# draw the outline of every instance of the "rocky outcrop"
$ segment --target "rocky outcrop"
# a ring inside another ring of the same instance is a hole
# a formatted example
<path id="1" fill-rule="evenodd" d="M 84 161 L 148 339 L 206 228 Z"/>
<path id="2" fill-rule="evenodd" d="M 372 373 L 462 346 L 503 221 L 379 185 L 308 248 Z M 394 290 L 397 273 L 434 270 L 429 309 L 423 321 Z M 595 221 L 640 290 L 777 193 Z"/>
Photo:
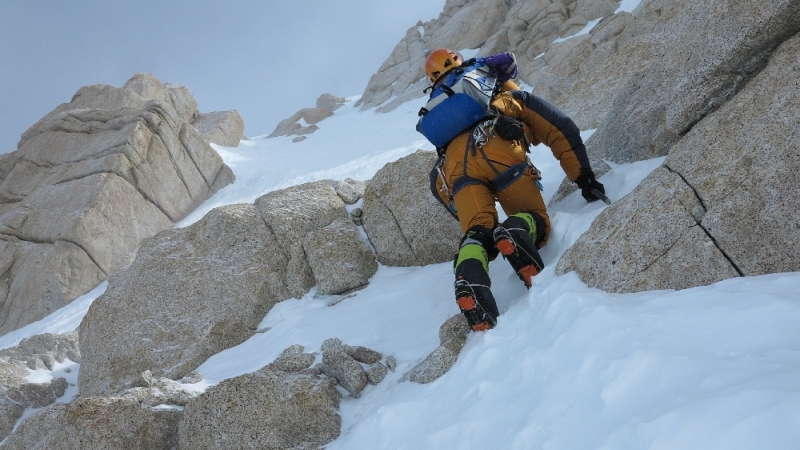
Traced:
<path id="1" fill-rule="evenodd" d="M 320 448 L 340 435 L 341 419 L 337 412 L 341 396 L 336 387 L 336 381 L 307 368 L 314 360 L 313 355 L 303 354 L 300 346 L 289 348 L 273 363 L 256 372 L 225 380 L 188 402 L 179 431 L 179 449 L 214 448 L 313 449 Z"/>
<path id="2" fill-rule="evenodd" d="M 375 385 L 381 382 L 394 364 L 392 357 L 385 358 L 380 352 L 361 346 L 350 346 L 345 344 L 338 339 L 334 338 L 325 341 L 322 346 L 322 357 L 321 372 L 333 378 L 354 397 L 358 397 L 363 389 L 369 384 Z"/>
<path id="3" fill-rule="evenodd" d="M 410 155 L 388 164 L 378 171 L 367 183 L 364 197 L 362 222 L 380 262 L 390 266 L 416 266 L 451 261 L 457 250 L 461 234 L 460 225 L 431 194 L 429 188 L 429 173 L 437 158 L 434 151 L 418 151 Z"/>
<path id="4" fill-rule="evenodd" d="M 615 0 L 588 0 L 566 1 L 534 0 L 519 2 L 508 2 L 504 0 L 448 0 L 439 18 L 412 27 L 371 79 L 357 105 L 363 109 L 378 107 L 378 111 L 390 111 L 406 101 L 422 96 L 428 83 L 424 70 L 424 62 L 428 54 L 436 48 L 445 47 L 457 50 L 480 49 L 478 53 L 483 56 L 507 51 L 515 52 L 524 74 L 530 73 L 529 65 L 558 38 L 572 35 L 580 30 L 590 21 L 613 13 L 620 3 Z M 536 81 L 536 77 L 525 77 L 525 81 Z"/>
<path id="5" fill-rule="evenodd" d="M 422 361 L 402 376 L 401 381 L 409 381 L 421 384 L 427 384 L 437 379 L 449 371 L 455 363 L 470 333 L 471 329 L 461 313 L 450 318 L 441 326 L 439 331 L 440 345 Z"/>
<path id="6" fill-rule="evenodd" d="M 317 283 L 304 249 L 304 243 L 311 233 L 322 229 L 339 219 L 346 219 L 348 215 L 343 202 L 329 182 L 317 181 L 266 194 L 256 199 L 255 204 L 266 225 L 273 231 L 278 244 L 288 259 L 286 265 L 286 282 L 291 296 L 300 297 Z M 324 270 L 321 262 L 314 260 L 320 271 Z M 330 280 L 331 286 L 337 282 Z M 353 239 L 348 241 L 357 244 Z M 310 242 L 309 247 L 314 244 Z"/>
<path id="7" fill-rule="evenodd" d="M 346 99 L 334 96 L 330 94 L 324 94 L 317 99 L 315 108 L 306 108 L 302 109 L 290 117 L 280 122 L 272 133 L 267 137 L 288 136 L 296 135 L 304 138 L 304 136 L 312 133 L 318 129 L 316 124 L 326 118 L 332 116 L 336 109 L 345 103 Z"/>
<path id="8" fill-rule="evenodd" d="M 88 449 L 109 450 L 132 449 L 175 449 L 178 442 L 178 426 L 184 412 L 175 403 L 175 398 L 160 388 L 136 388 L 116 397 L 83 397 L 69 404 L 55 404 L 41 411 L 24 421 L 4 443 L 3 448 L 9 450 L 44 450 L 48 449 L 77 450 Z M 184 392 L 183 396 L 194 396 L 190 393 Z"/>
<path id="9" fill-rule="evenodd" d="M 766 68 L 753 78 L 741 92 L 697 124 L 674 146 L 662 167 L 651 174 L 628 196 L 603 211 L 590 228 L 563 256 L 556 267 L 559 274 L 575 270 L 587 284 L 612 292 L 631 292 L 649 289 L 677 289 L 709 284 L 726 278 L 800 270 L 800 223 L 794 202 L 790 201 L 800 189 L 800 142 L 794 126 L 800 119 L 800 91 L 794 76 L 800 69 L 800 34 L 778 48 L 772 55 Z"/>
<path id="10" fill-rule="evenodd" d="M 253 205 L 239 204 L 215 209 L 198 222 L 187 228 L 168 230 L 144 242 L 135 260 L 124 273 L 109 280 L 109 288 L 91 306 L 79 328 L 82 363 L 79 379 L 83 396 L 109 395 L 131 386 L 138 375 L 148 369 L 156 376 L 177 379 L 186 375 L 215 353 L 238 344 L 252 336 L 266 313 L 275 303 L 290 297 L 286 284 L 287 259 L 271 230 L 265 226 Z"/>
<path id="11" fill-rule="evenodd" d="M 370 277 L 377 271 L 378 265 L 368 245 L 362 239 L 353 221 L 348 218 L 343 218 L 335 221 L 323 228 L 309 232 L 303 241 L 303 249 L 315 280 L 319 294 L 338 294 L 367 285 Z"/>
<path id="12" fill-rule="evenodd" d="M 27 408 L 41 408 L 50 405 L 65 394 L 68 384 L 65 378 L 57 377 L 45 382 L 29 382 L 27 378 L 31 370 L 42 369 L 53 370 L 55 363 L 64 363 L 67 358 L 74 362 L 80 362 L 80 358 L 76 333 L 60 335 L 45 334 L 23 339 L 18 346 L 0 351 L 0 441 L 6 438 Z"/>
<path id="13" fill-rule="evenodd" d="M 190 123 L 196 117 L 196 102 L 185 87 L 161 83 L 150 75 L 138 74 L 120 88 L 102 85 L 82 87 L 69 103 L 60 105 L 25 132 L 20 141 L 18 150 L 0 159 L 0 319 L 0 333 L 8 332 L 43 317 L 93 288 L 117 268 L 129 263 L 141 240 L 170 227 L 220 188 L 233 180 L 232 172 Z"/>
<path id="14" fill-rule="evenodd" d="M 21 340 L 17 346 L 6 349 L 0 350 L 0 357 L 5 357 L 22 363 L 31 370 L 44 369 L 52 371 L 56 363 L 62 363 L 67 359 L 76 363 L 81 363 L 78 341 L 78 336 L 76 332 L 55 335 L 51 333 L 36 335 Z"/>
<path id="15" fill-rule="evenodd" d="M 338 293 L 364 286 L 377 269 L 376 259 L 348 216 L 344 204 L 329 181 L 319 181 L 269 193 L 257 199 L 255 204 L 231 205 L 215 209 L 188 228 L 167 230 L 144 242 L 135 260 L 124 273 L 110 279 L 107 291 L 92 304 L 79 329 L 83 361 L 80 374 L 82 396 L 111 395 L 134 385 L 141 373 L 149 370 L 154 376 L 175 379 L 185 376 L 213 354 L 239 344 L 254 334 L 259 323 L 274 304 L 285 299 L 302 296 L 317 284 L 321 293 Z"/>
<path id="16" fill-rule="evenodd" d="M 197 118 L 192 121 L 192 124 L 209 142 L 223 146 L 232 147 L 236 147 L 244 137 L 244 121 L 236 110 L 223 111 L 199 114 Z"/>
<path id="17" fill-rule="evenodd" d="M 800 4 L 791 0 L 755 3 L 730 0 L 711 0 L 702 2 L 649 0 L 643 2 L 632 14 L 622 13 L 604 18 L 590 33 L 550 47 L 543 57 L 523 66 L 522 77 L 535 87 L 537 93 L 571 113 L 582 128 L 598 128 L 587 144 L 594 157 L 611 159 L 618 162 L 631 162 L 665 155 L 697 123 L 735 96 L 765 65 L 770 55 L 779 44 L 800 30 Z"/>

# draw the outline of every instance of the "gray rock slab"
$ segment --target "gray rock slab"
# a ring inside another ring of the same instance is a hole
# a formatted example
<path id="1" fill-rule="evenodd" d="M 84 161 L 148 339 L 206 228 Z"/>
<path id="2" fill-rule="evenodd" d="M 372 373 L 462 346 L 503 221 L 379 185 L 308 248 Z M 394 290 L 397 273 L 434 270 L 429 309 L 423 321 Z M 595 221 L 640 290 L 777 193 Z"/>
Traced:
<path id="1" fill-rule="evenodd" d="M 608 207 L 593 222 L 590 229 L 560 258 L 556 268 L 558 275 L 574 270 L 589 285 L 610 292 L 633 292 L 650 289 L 684 288 L 711 283 L 738 275 L 730 263 L 701 229 L 691 214 L 697 207 L 697 197 L 679 176 L 664 168 L 659 168 L 649 175 L 632 193 Z"/>
<path id="2" fill-rule="evenodd" d="M 79 377 L 82 395 L 109 395 L 131 386 L 142 371 L 151 370 L 154 376 L 178 379 L 192 371 L 210 356 L 244 341 L 254 334 L 264 316 L 275 303 L 290 297 L 285 283 L 286 257 L 269 228 L 265 226 L 253 205 L 239 204 L 214 209 L 201 220 L 186 228 L 169 230 L 145 241 L 135 260 L 124 273 L 110 279 L 107 291 L 93 303 L 79 328 L 82 363 Z"/>
<path id="3" fill-rule="evenodd" d="M 330 183 L 323 181 L 304 184 L 266 194 L 256 199 L 255 205 L 266 224 L 272 230 L 288 259 L 286 272 L 287 276 L 287 284 L 292 295 L 299 298 L 317 283 L 303 249 L 303 243 L 307 235 L 313 231 L 319 230 L 329 225 L 336 220 L 348 217 L 344 204 Z"/>
<path id="4" fill-rule="evenodd" d="M 201 114 L 191 123 L 209 142 L 220 145 L 230 147 L 236 147 L 244 137 L 244 121 L 236 110 L 228 110 Z"/>
<path id="5" fill-rule="evenodd" d="M 613 292 L 633 292 L 648 289 L 679 289 L 708 284 L 732 277 L 800 270 L 800 223 L 793 200 L 800 186 L 800 142 L 793 124 L 799 120 L 800 94 L 793 76 L 800 68 L 800 36 L 794 36 L 773 52 L 766 67 L 734 97 L 700 122 L 672 149 L 663 166 L 652 173 L 630 194 L 601 213 L 586 233 L 563 255 L 556 268 L 558 274 L 574 270 L 589 285 Z"/>
<path id="6" fill-rule="evenodd" d="M 51 449 L 70 450 L 96 449 L 102 450 L 139 449 L 170 450 L 176 448 L 178 424 L 183 413 L 178 409 L 163 408 L 158 409 L 143 405 L 134 399 L 103 397 L 80 398 L 69 404 L 54 404 L 24 421 L 5 441 L 3 448 L 10 450 L 47 450 Z"/>
<path id="7" fill-rule="evenodd" d="M 233 173 L 189 122 L 195 118 L 197 105 L 187 88 L 176 85 L 165 85 L 149 74 L 136 74 L 121 88 L 104 85 L 85 86 L 78 91 L 70 102 L 58 106 L 23 133 L 17 151 L 0 158 L 0 240 L 8 253 L 0 254 L 0 267 L 12 261 L 12 268 L 0 283 L 0 332 L 10 331 L 39 319 L 83 294 L 101 282 L 113 271 L 130 263 L 141 240 L 170 227 L 218 190 L 233 181 Z"/>
<path id="8" fill-rule="evenodd" d="M 436 153 L 429 151 L 418 151 L 383 167 L 367 183 L 364 199 L 362 220 L 363 226 L 375 250 L 379 261 L 387 266 L 420 266 L 452 260 L 461 237 L 460 225 L 432 195 L 429 186 L 429 174 L 436 160 Z"/>
<path id="9" fill-rule="evenodd" d="M 367 285 L 371 276 L 377 271 L 378 265 L 369 247 L 362 239 L 351 219 L 343 218 L 335 221 L 326 227 L 310 232 L 303 241 L 303 248 L 318 288 L 319 294 L 338 294 Z"/>
<path id="10" fill-rule="evenodd" d="M 340 435 L 341 419 L 337 413 L 340 397 L 333 379 L 322 379 L 308 374 L 292 374 L 280 371 L 263 370 L 252 374 L 244 375 L 223 381 L 188 403 L 185 408 L 179 432 L 179 450 L 205 448 L 313 449 L 320 448 Z"/>

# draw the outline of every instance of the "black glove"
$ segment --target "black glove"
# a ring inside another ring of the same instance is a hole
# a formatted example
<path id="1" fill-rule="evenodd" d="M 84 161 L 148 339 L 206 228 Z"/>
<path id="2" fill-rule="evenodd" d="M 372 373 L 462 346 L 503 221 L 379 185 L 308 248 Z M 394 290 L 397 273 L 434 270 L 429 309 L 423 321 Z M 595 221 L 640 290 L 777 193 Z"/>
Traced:
<path id="1" fill-rule="evenodd" d="M 581 190 L 581 194 L 587 202 L 591 202 L 599 200 L 601 199 L 591 191 L 596 190 L 605 195 L 605 190 L 603 185 L 595 179 L 595 175 L 591 169 L 582 169 L 579 177 L 575 181 L 575 182 Z"/>

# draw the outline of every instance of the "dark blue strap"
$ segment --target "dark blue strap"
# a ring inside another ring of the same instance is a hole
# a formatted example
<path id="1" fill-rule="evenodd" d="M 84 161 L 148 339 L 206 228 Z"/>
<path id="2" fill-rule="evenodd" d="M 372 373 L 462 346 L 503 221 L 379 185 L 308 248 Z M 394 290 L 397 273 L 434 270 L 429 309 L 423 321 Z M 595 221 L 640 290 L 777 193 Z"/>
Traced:
<path id="1" fill-rule="evenodd" d="M 506 188 L 522 176 L 528 168 L 528 163 L 519 163 L 512 166 L 503 172 L 490 182 L 490 187 L 493 192 L 499 192 Z"/>

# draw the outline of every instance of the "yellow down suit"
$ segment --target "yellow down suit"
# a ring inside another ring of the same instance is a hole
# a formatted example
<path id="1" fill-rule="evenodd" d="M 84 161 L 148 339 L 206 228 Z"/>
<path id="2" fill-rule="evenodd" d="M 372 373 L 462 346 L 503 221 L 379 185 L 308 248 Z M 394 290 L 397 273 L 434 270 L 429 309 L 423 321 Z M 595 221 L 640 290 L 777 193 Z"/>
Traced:
<path id="1" fill-rule="evenodd" d="M 545 229 L 536 245 L 540 248 L 545 245 L 550 232 L 550 222 L 546 207 L 536 181 L 538 176 L 527 158 L 528 143 L 523 140 L 513 141 L 504 139 L 484 128 L 483 139 L 476 142 L 472 128 L 453 139 L 445 148 L 445 158 L 442 168 L 443 178 L 455 204 L 462 233 L 477 225 L 492 229 L 498 224 L 498 215 L 494 204 L 497 199 L 507 216 L 521 211 L 535 213 L 544 221 Z M 577 126 L 568 116 L 544 100 L 530 93 L 519 90 L 511 90 L 498 93 L 490 104 L 498 113 L 521 121 L 528 142 L 532 145 L 543 143 L 549 147 L 570 180 L 574 181 L 580 174 L 582 168 L 590 169 L 590 164 Z"/>

